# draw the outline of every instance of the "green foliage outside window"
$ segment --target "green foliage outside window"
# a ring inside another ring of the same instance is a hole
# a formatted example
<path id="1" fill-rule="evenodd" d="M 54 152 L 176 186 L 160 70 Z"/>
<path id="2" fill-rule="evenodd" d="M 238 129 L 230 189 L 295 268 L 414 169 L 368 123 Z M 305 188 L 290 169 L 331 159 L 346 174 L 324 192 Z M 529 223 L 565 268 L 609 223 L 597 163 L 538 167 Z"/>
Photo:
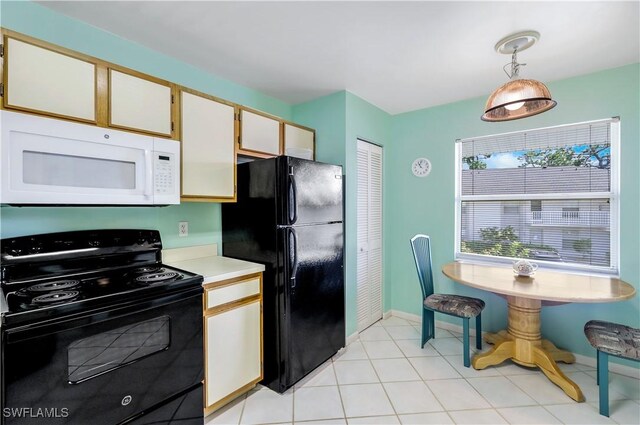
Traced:
<path id="1" fill-rule="evenodd" d="M 533 167 L 541 168 L 565 166 L 584 167 L 593 167 L 601 169 L 610 169 L 611 165 L 611 150 L 609 144 L 602 144 L 598 145 L 589 145 L 579 150 L 574 147 L 568 147 L 540 149 L 525 151 L 516 158 L 521 162 L 520 168 Z M 492 157 L 490 153 L 485 155 L 479 155 L 463 157 L 462 162 L 467 165 L 469 170 L 483 170 L 487 168 L 486 160 Z"/>
<path id="2" fill-rule="evenodd" d="M 519 167 L 538 167 L 542 168 L 562 166 L 589 167 L 595 167 L 601 169 L 610 169 L 610 145 L 589 145 L 583 151 L 578 151 L 572 148 L 541 149 L 528 151 L 517 158 L 524 163 Z"/>
<path id="3" fill-rule="evenodd" d="M 481 240 L 461 241 L 461 252 L 480 254 L 484 255 L 523 258 L 530 258 L 530 254 L 532 250 L 556 251 L 552 247 L 543 245 L 526 244 L 521 242 L 513 226 L 507 226 L 502 228 L 496 227 L 488 227 L 480 229 L 480 234 Z"/>
<path id="4" fill-rule="evenodd" d="M 463 163 L 467 164 L 470 170 L 475 170 L 486 169 L 487 165 L 485 161 L 486 159 L 491 157 L 490 153 L 489 155 L 480 155 L 465 157 L 462 158 Z"/>

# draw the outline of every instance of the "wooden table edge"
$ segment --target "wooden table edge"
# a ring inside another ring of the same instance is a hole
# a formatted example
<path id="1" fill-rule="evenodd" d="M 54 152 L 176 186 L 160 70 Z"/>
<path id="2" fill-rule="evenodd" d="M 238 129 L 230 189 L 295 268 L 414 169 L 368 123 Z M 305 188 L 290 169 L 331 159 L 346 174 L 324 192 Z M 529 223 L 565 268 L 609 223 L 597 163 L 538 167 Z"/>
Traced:
<path id="1" fill-rule="evenodd" d="M 621 285 L 625 285 L 632 290 L 629 294 L 625 294 L 614 298 L 610 297 L 604 298 L 581 298 L 577 297 L 573 298 L 546 296 L 543 298 L 529 294 L 524 294 L 518 291 L 504 290 L 497 292 L 485 286 L 476 284 L 472 282 L 462 279 L 452 273 L 445 268 L 448 266 L 453 266 L 457 264 L 464 264 L 476 267 L 501 268 L 498 266 L 470 263 L 463 263 L 456 261 L 452 261 L 444 264 L 441 268 L 442 273 L 449 279 L 467 286 L 493 293 L 497 295 L 516 296 L 522 298 L 568 303 L 606 303 L 624 301 L 633 298 L 636 294 L 636 288 L 632 285 L 617 278 Z M 554 273 L 563 273 L 560 270 Z"/>

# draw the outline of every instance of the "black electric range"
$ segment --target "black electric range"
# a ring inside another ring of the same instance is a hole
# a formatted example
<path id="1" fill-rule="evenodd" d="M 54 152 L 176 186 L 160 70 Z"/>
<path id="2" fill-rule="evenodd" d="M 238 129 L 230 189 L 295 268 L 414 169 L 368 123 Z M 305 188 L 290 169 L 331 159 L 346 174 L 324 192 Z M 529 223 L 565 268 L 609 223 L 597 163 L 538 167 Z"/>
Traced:
<path id="1" fill-rule="evenodd" d="M 202 276 L 161 264 L 161 237 L 156 230 L 93 230 L 36 235 L 1 240 L 0 283 L 4 307 L 1 317 L 2 367 L 2 414 L 0 420 L 3 424 L 41 423 L 54 424 L 81 423 L 104 424 L 135 423 L 203 423 L 202 391 L 203 367 L 202 336 Z"/>
<path id="2" fill-rule="evenodd" d="M 56 318 L 84 312 L 105 306 L 109 308 L 118 303 L 135 301 L 143 298 L 185 289 L 199 284 L 200 276 L 159 264 L 137 267 L 129 267 L 118 270 L 71 274 L 58 277 L 27 281 L 13 284 L 4 288 L 6 301 L 9 312 L 3 316 L 3 324 L 8 326 Z"/>

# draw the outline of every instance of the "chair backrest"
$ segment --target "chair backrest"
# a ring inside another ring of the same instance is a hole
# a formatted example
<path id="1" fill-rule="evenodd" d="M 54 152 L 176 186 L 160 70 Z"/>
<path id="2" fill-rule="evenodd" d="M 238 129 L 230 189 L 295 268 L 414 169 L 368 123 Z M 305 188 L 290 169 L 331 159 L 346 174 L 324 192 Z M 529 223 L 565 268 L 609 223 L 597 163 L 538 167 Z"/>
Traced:
<path id="1" fill-rule="evenodd" d="M 433 283 L 432 264 L 430 246 L 430 237 L 422 234 L 416 234 L 410 241 L 421 287 L 423 296 L 425 298 L 434 293 Z"/>

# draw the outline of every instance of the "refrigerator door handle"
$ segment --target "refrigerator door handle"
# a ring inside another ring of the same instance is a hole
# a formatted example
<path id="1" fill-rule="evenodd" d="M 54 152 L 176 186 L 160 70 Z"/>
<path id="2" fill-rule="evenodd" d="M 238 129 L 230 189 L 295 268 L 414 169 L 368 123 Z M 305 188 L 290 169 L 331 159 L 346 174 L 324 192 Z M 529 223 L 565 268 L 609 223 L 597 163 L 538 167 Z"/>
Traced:
<path id="1" fill-rule="evenodd" d="M 296 288 L 296 277 L 298 266 L 298 258 L 297 254 L 298 238 L 294 228 L 289 228 L 290 244 L 290 259 L 293 252 L 293 258 L 289 261 L 291 261 L 290 272 L 291 288 Z"/>
<path id="2" fill-rule="evenodd" d="M 295 179 L 293 173 L 293 167 L 289 167 L 289 209 L 288 214 L 289 216 L 290 224 L 294 224 L 297 220 L 297 192 Z"/>

